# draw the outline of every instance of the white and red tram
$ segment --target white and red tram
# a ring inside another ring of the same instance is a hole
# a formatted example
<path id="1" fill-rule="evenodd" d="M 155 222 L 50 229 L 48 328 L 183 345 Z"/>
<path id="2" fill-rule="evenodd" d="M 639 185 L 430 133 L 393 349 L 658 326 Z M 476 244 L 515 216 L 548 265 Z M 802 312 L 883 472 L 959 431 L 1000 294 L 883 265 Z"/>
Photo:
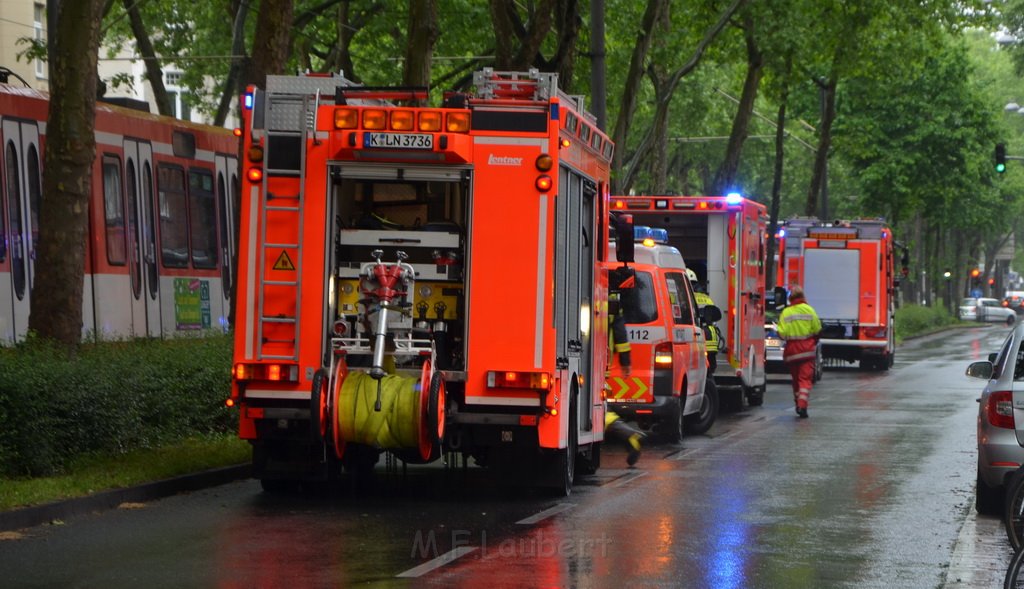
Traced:
<path id="1" fill-rule="evenodd" d="M 230 304 L 231 264 L 235 246 L 233 196 L 238 189 L 237 162 L 238 140 L 230 130 L 192 123 L 104 103 L 97 103 L 95 126 L 96 147 L 89 215 L 83 305 L 83 338 L 156 337 L 195 330 L 226 328 Z M 47 93 L 0 83 L 0 345 L 17 342 L 26 336 L 36 262 L 43 156 L 46 147 Z"/>

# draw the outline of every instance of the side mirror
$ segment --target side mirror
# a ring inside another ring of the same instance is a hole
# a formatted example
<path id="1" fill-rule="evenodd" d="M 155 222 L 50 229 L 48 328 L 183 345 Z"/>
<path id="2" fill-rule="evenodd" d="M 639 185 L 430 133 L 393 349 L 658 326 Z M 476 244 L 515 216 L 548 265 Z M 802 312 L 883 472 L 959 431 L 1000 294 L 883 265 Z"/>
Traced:
<path id="1" fill-rule="evenodd" d="M 611 214 L 611 223 L 615 230 L 616 246 L 616 255 L 617 261 L 624 263 L 633 263 L 635 258 L 634 250 L 635 252 L 633 221 L 632 215 L 624 214 Z"/>
<path id="2" fill-rule="evenodd" d="M 722 318 L 722 313 L 719 307 L 712 305 L 707 305 L 700 310 L 701 319 L 702 319 L 704 323 L 709 325 L 718 321 Z"/>
<path id="3" fill-rule="evenodd" d="M 977 361 L 970 364 L 967 368 L 965 374 L 970 377 L 988 380 L 993 376 L 994 367 L 992 363 L 988 361 Z"/>

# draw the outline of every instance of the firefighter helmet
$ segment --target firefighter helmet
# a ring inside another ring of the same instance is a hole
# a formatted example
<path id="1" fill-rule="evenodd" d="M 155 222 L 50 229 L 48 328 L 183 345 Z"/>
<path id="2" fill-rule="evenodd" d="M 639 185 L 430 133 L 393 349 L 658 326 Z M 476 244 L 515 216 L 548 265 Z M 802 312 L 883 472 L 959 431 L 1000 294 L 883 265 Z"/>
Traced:
<path id="1" fill-rule="evenodd" d="M 691 269 L 687 268 L 686 270 L 686 274 L 688 278 L 688 280 L 692 283 L 697 283 L 698 279 L 696 273 Z"/>

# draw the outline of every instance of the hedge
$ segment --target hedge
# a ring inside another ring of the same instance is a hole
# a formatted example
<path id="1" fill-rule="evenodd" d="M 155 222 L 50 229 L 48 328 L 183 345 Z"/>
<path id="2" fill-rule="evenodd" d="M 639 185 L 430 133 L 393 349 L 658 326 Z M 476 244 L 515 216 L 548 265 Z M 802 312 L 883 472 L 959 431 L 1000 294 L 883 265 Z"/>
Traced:
<path id="1" fill-rule="evenodd" d="M 154 447 L 194 435 L 232 431 L 238 422 L 235 411 L 226 407 L 224 402 L 230 392 L 231 337 L 219 334 L 204 337 L 126 340 L 83 345 L 72 360 L 63 350 L 35 338 L 10 348 L 0 348 L 0 477 L 59 475 L 71 459 L 89 453 L 123 453 L 130 450 Z"/>

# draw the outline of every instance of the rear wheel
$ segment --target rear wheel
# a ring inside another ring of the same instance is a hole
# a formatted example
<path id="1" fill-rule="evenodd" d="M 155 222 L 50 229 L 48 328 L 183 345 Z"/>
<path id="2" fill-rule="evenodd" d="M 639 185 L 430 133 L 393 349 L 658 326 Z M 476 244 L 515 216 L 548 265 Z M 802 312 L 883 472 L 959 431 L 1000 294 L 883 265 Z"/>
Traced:
<path id="1" fill-rule="evenodd" d="M 556 451 L 553 462 L 554 480 L 553 489 L 558 496 L 566 497 L 571 494 L 575 473 L 575 463 L 578 450 L 578 440 L 577 407 L 576 394 L 573 393 L 568 418 L 568 436 L 567 447 Z"/>
<path id="2" fill-rule="evenodd" d="M 684 416 L 685 396 L 671 398 L 672 409 L 670 409 L 669 414 L 663 423 L 665 430 L 664 440 L 669 443 L 679 443 L 682 439 L 684 431 Z M 685 382 L 683 388 L 685 392 Z"/>
<path id="3" fill-rule="evenodd" d="M 1021 537 L 1024 530 L 1024 469 L 1019 469 L 1010 477 L 1007 487 L 1003 508 L 1003 518 L 1007 536 L 1014 550 L 1017 551 L 1021 549 Z"/>
<path id="4" fill-rule="evenodd" d="M 712 378 L 707 378 L 705 384 L 704 399 L 701 405 L 700 411 L 696 414 L 685 417 L 686 431 L 692 434 L 699 435 L 707 432 L 713 424 L 717 417 L 719 402 L 717 388 Z"/>
<path id="5" fill-rule="evenodd" d="M 1024 550 L 1017 550 L 1015 553 L 1007 570 L 1003 585 L 1004 589 L 1016 589 L 1024 586 L 1024 557 Z"/>
<path id="6" fill-rule="evenodd" d="M 976 485 L 976 499 L 975 504 L 976 510 L 979 514 L 990 515 L 1000 515 L 1003 505 L 1003 489 L 990 487 L 984 481 L 978 474 Z"/>

